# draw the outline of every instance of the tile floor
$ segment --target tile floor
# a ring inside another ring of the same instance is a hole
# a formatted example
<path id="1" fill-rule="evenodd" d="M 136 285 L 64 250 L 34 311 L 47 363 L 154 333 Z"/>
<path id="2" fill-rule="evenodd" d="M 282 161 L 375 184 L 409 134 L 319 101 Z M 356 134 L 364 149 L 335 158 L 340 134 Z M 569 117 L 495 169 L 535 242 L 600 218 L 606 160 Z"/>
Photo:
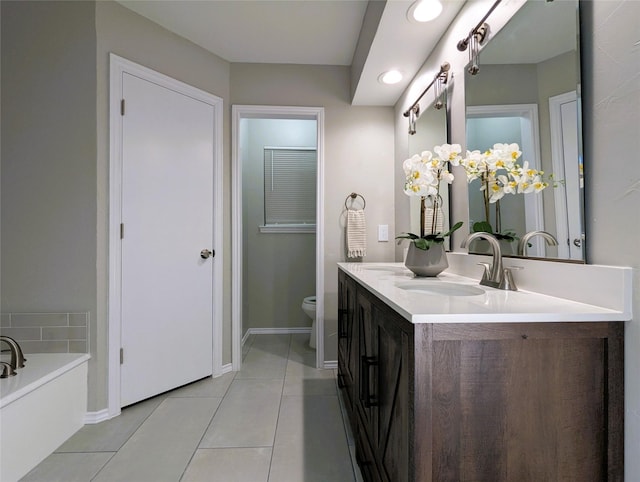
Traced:
<path id="1" fill-rule="evenodd" d="M 347 429 L 337 390 L 334 370 L 315 370 L 315 351 L 307 348 L 308 335 L 252 335 L 244 347 L 244 363 L 241 371 L 203 380 L 125 408 L 120 416 L 99 424 L 85 426 L 22 479 L 23 481 L 64 482 L 86 481 L 107 482 L 215 481 L 228 482 L 348 482 L 361 480 L 354 458 L 353 439 Z"/>

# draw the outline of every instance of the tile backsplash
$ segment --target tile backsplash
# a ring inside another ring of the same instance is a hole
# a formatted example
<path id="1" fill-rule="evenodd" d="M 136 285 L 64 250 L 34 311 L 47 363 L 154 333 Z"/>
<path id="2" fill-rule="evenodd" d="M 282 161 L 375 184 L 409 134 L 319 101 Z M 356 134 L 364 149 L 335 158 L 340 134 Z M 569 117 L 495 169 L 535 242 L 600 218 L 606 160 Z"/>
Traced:
<path id="1" fill-rule="evenodd" d="M 89 312 L 75 312 L 73 313 L 1 313 L 0 318 L 0 334 L 14 338 L 20 345 L 24 353 L 89 353 Z"/>

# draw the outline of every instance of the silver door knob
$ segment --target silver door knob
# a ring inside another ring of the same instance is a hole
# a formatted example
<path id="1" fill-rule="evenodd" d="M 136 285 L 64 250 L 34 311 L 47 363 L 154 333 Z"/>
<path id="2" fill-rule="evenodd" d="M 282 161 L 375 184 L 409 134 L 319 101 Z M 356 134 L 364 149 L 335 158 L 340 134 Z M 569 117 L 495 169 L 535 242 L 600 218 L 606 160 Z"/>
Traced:
<path id="1" fill-rule="evenodd" d="M 201 258 L 206 259 L 207 259 L 210 257 L 215 256 L 215 252 L 207 249 L 203 249 L 200 253 Z"/>
<path id="2" fill-rule="evenodd" d="M 582 245 L 582 240 L 579 238 L 575 238 L 573 241 L 574 246 L 579 247 L 583 246 Z"/>

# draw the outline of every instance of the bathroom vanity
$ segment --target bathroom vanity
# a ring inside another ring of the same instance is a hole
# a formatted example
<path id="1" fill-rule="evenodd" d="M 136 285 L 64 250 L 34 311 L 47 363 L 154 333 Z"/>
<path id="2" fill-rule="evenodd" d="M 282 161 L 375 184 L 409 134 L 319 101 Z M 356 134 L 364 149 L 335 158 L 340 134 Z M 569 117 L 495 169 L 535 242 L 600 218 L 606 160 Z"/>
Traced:
<path id="1" fill-rule="evenodd" d="M 445 273 L 434 279 L 417 279 L 399 263 L 339 263 L 338 379 L 356 443 L 356 457 L 365 481 L 457 481 L 623 481 L 623 366 L 624 328 L 620 311 L 524 291 L 510 292 L 478 286 L 476 280 Z"/>

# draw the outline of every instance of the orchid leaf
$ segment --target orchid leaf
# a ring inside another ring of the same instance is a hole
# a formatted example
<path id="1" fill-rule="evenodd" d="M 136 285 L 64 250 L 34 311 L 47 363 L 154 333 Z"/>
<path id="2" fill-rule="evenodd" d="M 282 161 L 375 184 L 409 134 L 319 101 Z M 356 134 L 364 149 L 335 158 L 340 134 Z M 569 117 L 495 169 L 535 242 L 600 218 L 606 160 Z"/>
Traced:
<path id="1" fill-rule="evenodd" d="M 478 222 L 474 223 L 472 227 L 474 232 L 484 232 L 488 233 L 493 234 L 493 229 L 490 223 L 486 221 L 480 221 L 482 222 Z"/>
<path id="2" fill-rule="evenodd" d="M 440 236 L 445 237 L 449 236 L 463 225 L 463 221 L 459 221 L 450 228 L 450 230 Z"/>

